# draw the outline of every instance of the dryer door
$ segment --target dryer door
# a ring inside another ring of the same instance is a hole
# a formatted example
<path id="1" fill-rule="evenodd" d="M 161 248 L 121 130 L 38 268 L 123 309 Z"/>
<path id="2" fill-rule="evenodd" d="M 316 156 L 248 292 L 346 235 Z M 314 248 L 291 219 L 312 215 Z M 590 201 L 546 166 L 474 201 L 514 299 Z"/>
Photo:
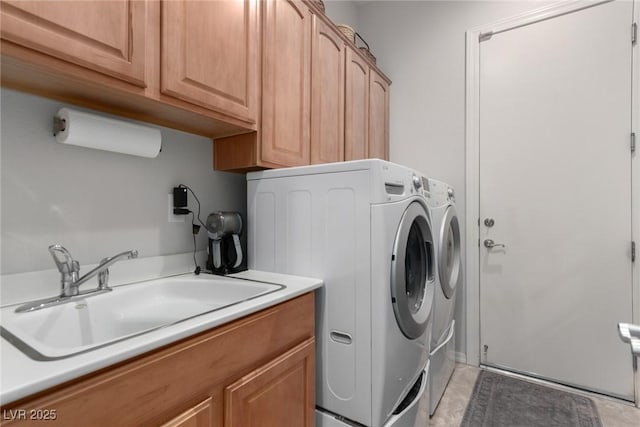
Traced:
<path id="1" fill-rule="evenodd" d="M 392 257 L 391 272 L 391 293 L 393 309 L 398 325 L 405 336 L 411 339 L 419 338 L 424 332 L 431 314 L 433 298 L 434 263 L 433 252 L 433 237 L 430 223 L 425 208 L 417 201 L 411 203 L 404 212 L 395 239 Z"/>
<path id="2" fill-rule="evenodd" d="M 456 287 L 461 278 L 461 273 L 460 230 L 457 215 L 453 205 L 448 207 L 443 218 L 442 225 L 440 231 L 438 252 L 439 258 L 438 266 L 440 283 L 445 296 L 448 300 L 454 295 Z"/>

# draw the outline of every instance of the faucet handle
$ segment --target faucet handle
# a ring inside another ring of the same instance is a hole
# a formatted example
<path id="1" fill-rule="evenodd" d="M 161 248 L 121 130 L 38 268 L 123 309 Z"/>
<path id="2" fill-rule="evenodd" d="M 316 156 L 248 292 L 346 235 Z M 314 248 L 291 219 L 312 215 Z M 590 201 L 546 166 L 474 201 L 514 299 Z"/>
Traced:
<path id="1" fill-rule="evenodd" d="M 71 274 L 78 273 L 80 269 L 78 261 L 74 261 L 71 255 L 67 249 L 60 245 L 56 244 L 54 245 L 50 245 L 48 249 L 58 269 L 62 273 Z"/>
<path id="2" fill-rule="evenodd" d="M 101 289 L 106 289 L 108 288 L 109 270 L 110 269 L 106 268 L 105 269 L 99 272 L 98 275 L 98 288 Z M 100 265 L 102 265 L 109 261 L 109 258 L 103 258 L 100 263 Z"/>
<path id="3" fill-rule="evenodd" d="M 76 281 L 78 279 L 80 270 L 80 265 L 78 261 L 74 260 L 72 262 L 72 266 L 71 273 L 72 281 Z"/>

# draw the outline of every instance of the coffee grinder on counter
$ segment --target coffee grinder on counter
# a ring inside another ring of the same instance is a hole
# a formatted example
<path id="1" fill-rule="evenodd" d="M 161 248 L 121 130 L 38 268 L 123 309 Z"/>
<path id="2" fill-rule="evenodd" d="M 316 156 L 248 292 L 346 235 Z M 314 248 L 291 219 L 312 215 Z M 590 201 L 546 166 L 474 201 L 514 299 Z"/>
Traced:
<path id="1" fill-rule="evenodd" d="M 208 251 L 207 268 L 214 274 L 224 275 L 244 270 L 241 266 L 243 259 L 243 253 L 239 237 L 242 231 L 242 220 L 241 215 L 237 212 L 225 212 L 221 211 L 212 213 L 207 217 L 206 226 L 208 233 Z"/>

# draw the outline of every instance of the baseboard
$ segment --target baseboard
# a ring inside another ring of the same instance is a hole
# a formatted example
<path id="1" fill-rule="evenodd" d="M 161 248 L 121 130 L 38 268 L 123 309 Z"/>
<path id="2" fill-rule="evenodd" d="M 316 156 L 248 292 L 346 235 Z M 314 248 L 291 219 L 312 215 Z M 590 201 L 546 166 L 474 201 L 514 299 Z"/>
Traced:
<path id="1" fill-rule="evenodd" d="M 454 352 L 456 364 L 457 363 L 467 364 L 467 361 L 466 354 L 461 352 Z"/>

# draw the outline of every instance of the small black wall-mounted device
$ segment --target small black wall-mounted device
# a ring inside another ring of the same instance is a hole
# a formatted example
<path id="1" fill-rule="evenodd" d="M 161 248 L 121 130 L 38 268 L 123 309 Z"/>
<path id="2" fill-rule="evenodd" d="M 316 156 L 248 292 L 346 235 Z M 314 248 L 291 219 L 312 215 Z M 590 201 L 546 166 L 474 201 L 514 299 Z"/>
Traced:
<path id="1" fill-rule="evenodd" d="M 186 215 L 190 212 L 187 206 L 187 187 L 173 187 L 173 211 L 174 215 Z"/>

